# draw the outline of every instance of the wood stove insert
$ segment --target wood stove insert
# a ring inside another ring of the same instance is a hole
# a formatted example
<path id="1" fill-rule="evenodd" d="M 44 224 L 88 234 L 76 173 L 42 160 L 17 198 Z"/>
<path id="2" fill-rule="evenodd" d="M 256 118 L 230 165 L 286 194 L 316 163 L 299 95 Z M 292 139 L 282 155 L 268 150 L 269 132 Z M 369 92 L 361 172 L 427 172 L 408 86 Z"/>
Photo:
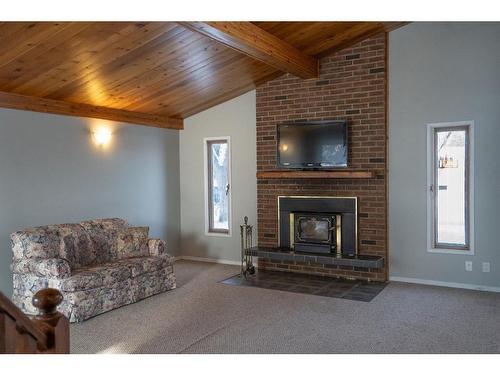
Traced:
<path id="1" fill-rule="evenodd" d="M 333 254 L 339 256 L 353 256 L 357 254 L 357 197 L 315 197 L 293 196 L 278 196 L 279 247 L 302 252 Z"/>

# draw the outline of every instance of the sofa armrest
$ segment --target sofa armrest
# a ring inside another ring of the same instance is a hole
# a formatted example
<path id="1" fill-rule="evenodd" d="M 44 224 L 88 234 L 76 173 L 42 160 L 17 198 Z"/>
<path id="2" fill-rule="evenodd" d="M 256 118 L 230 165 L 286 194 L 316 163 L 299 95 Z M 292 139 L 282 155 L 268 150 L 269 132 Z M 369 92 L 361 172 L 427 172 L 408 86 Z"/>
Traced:
<path id="1" fill-rule="evenodd" d="M 71 276 L 71 269 L 67 260 L 60 258 L 29 258 L 16 261 L 13 262 L 11 268 L 13 273 L 21 274 L 30 273 L 37 276 L 61 278 L 65 278 Z"/>
<path id="2" fill-rule="evenodd" d="M 149 255 L 154 256 L 169 255 L 167 253 L 166 247 L 166 243 L 164 240 L 158 239 L 148 239 Z"/>

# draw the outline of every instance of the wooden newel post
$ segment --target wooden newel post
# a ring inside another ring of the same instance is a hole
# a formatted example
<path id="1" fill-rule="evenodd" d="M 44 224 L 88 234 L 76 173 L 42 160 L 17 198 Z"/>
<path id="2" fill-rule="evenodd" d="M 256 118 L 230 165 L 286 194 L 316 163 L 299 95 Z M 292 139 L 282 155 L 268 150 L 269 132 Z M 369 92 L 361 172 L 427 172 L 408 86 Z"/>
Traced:
<path id="1" fill-rule="evenodd" d="M 33 297 L 32 302 L 35 307 L 39 310 L 39 314 L 32 319 L 35 324 L 47 335 L 48 343 L 48 347 L 52 349 L 51 352 L 58 354 L 65 354 L 69 353 L 69 320 L 57 310 L 57 306 L 60 305 L 63 300 L 63 296 L 58 290 L 49 288 L 38 291 Z"/>

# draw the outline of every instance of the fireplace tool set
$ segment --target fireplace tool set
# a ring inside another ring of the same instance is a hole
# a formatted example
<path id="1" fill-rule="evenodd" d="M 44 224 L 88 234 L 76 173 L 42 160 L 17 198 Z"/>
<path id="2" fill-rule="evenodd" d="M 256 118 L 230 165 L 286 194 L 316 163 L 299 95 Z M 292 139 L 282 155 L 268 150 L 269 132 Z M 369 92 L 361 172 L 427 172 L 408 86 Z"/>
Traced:
<path id="1" fill-rule="evenodd" d="M 248 225 L 248 218 L 246 215 L 244 218 L 244 224 L 240 225 L 241 233 L 241 269 L 240 276 L 247 277 L 247 275 L 251 275 L 255 274 L 255 266 L 253 265 L 253 261 L 252 256 L 249 251 L 252 247 L 253 225 Z"/>

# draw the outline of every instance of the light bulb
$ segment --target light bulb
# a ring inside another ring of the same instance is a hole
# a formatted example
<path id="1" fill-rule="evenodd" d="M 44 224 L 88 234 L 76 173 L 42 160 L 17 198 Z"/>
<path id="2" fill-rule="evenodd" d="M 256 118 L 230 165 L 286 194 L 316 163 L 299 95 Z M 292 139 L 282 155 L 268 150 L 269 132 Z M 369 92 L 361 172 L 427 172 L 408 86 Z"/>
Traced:
<path id="1" fill-rule="evenodd" d="M 102 146 L 106 145 L 111 139 L 111 131 L 105 128 L 101 128 L 94 132 L 94 138 L 97 145 Z"/>

